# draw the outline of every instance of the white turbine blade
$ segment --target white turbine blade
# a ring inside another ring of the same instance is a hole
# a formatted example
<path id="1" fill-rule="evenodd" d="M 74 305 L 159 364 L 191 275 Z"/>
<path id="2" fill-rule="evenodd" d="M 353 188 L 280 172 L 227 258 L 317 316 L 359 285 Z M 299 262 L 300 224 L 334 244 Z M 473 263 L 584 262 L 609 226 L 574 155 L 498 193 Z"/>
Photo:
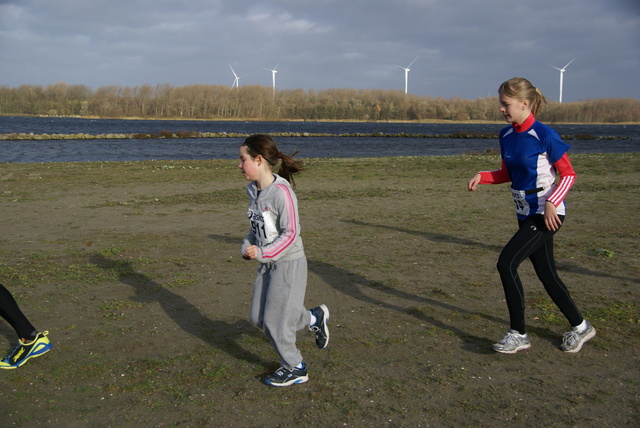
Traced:
<path id="1" fill-rule="evenodd" d="M 274 68 L 272 69 L 266 68 L 264 69 L 269 71 L 273 74 L 277 73 L 277 68 L 281 61 L 278 61 L 278 62 Z"/>
<path id="2" fill-rule="evenodd" d="M 420 57 L 416 56 L 418 57 L 414 58 L 414 60 L 406 67 L 407 69 L 411 67 L 411 65 Z"/>
<path id="3" fill-rule="evenodd" d="M 563 69 L 556 67 L 552 65 L 548 64 L 549 66 L 557 70 L 562 72 L 563 70 Z"/>
<path id="4" fill-rule="evenodd" d="M 563 70 L 567 68 L 577 57 L 573 59 L 563 67 Z"/>
<path id="5" fill-rule="evenodd" d="M 232 83 L 231 87 L 238 87 L 239 85 L 239 79 L 243 76 L 238 76 L 235 71 L 231 65 L 229 65 L 230 68 L 235 78 L 233 84 Z"/>
<path id="6" fill-rule="evenodd" d="M 276 80 L 276 75 L 277 71 L 276 69 L 279 62 L 278 63 L 274 69 L 270 69 L 266 68 L 264 69 L 270 71 L 272 75 L 272 86 L 275 94 Z"/>

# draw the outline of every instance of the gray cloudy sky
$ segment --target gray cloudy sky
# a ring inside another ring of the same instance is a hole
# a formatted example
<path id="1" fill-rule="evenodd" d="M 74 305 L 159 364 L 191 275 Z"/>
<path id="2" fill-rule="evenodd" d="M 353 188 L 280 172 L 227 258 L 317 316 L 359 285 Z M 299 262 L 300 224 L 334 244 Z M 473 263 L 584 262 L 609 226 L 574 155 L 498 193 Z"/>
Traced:
<path id="1" fill-rule="evenodd" d="M 640 98 L 640 0 L 177 0 L 0 0 L 0 86 L 45 85 L 61 82 L 86 85 L 93 88 L 110 85 L 125 86 L 168 84 L 175 86 L 198 84 L 232 85 L 234 78 L 229 65 L 241 76 L 240 85 L 271 85 L 271 69 L 278 64 L 277 87 L 281 89 L 404 89 L 404 67 L 419 55 L 409 74 L 409 93 L 428 96 L 474 98 L 495 95 L 500 82 L 514 76 L 527 77 L 551 99 L 558 100 L 560 73 L 548 65 L 561 67 L 576 57 L 565 73 L 563 101 L 620 97 Z"/>

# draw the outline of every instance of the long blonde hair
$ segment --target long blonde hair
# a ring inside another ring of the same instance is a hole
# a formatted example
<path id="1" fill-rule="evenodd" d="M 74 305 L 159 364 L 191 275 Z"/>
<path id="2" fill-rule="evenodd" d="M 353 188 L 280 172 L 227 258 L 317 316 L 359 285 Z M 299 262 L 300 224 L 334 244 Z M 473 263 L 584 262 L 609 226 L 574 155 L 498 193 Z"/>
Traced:
<path id="1" fill-rule="evenodd" d="M 538 88 L 534 87 L 529 80 L 519 77 L 514 77 L 502 83 L 499 88 L 499 93 L 509 97 L 515 98 L 521 101 L 528 100 L 533 114 L 536 118 L 540 112 L 541 113 L 546 103 L 546 99 Z"/>

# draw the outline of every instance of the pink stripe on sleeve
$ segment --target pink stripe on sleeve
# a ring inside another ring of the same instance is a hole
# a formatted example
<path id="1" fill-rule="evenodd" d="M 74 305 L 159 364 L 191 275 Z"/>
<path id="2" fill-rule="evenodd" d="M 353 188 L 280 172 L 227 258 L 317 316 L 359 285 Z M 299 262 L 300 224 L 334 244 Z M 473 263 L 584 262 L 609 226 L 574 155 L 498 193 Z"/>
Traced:
<path id="1" fill-rule="evenodd" d="M 297 214 L 294 205 L 290 189 L 286 185 L 278 184 L 277 187 L 281 189 L 285 198 L 285 209 L 287 213 L 287 224 L 285 233 L 282 235 L 275 241 L 273 246 L 270 245 L 263 249 L 262 254 L 263 258 L 273 258 L 277 256 L 292 244 L 294 243 L 297 235 Z"/>

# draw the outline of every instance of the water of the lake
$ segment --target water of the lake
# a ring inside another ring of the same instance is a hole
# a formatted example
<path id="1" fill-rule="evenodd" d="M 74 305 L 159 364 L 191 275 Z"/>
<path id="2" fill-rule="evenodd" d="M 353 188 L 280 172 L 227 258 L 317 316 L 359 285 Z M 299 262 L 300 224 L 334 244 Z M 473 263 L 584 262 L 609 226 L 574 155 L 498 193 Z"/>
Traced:
<path id="1" fill-rule="evenodd" d="M 505 124 L 454 124 L 365 122 L 361 123 L 335 122 L 182 121 L 174 120 L 131 120 L 0 116 L 0 134 L 19 133 L 50 134 L 157 134 L 162 131 L 185 131 L 223 133 L 303 133 L 336 135 L 331 137 L 279 137 L 276 142 L 284 153 L 300 151 L 299 156 L 309 158 L 408 156 L 441 156 L 458 155 L 500 148 L 497 139 L 438 138 L 437 136 L 460 132 L 473 133 L 498 133 Z M 202 159 L 234 159 L 238 157 L 238 147 L 244 138 L 194 138 L 190 139 L 140 139 L 52 140 L 0 140 L 0 162 L 30 163 L 53 162 L 169 160 Z M 640 151 L 640 125 L 550 125 L 564 136 L 583 136 L 579 139 L 568 139 L 572 153 L 624 153 Z M 376 132 L 387 134 L 407 134 L 436 136 L 427 138 L 399 137 L 341 137 L 337 135 L 362 133 L 371 134 Z M 581 139 L 593 135 L 594 139 Z"/>

